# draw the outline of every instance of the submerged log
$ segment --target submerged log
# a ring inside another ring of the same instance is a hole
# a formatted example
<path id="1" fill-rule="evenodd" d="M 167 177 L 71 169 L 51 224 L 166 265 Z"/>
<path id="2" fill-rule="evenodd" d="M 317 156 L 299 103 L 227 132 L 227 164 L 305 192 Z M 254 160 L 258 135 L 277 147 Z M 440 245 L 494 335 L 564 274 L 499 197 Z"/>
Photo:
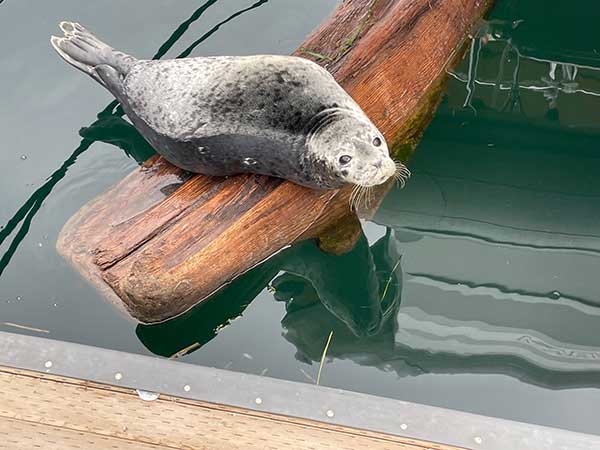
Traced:
<path id="1" fill-rule="evenodd" d="M 330 233 L 343 218 L 346 223 L 355 223 L 348 205 L 349 191 L 314 191 L 283 180 L 253 175 L 241 175 L 224 179 L 190 174 L 171 165 L 160 157 L 153 157 L 108 191 L 82 208 L 64 226 L 57 243 L 58 251 L 112 300 L 139 321 L 146 323 L 160 322 L 181 314 L 234 279 L 287 246 L 302 240 L 328 235 L 322 243 L 335 250 L 336 233 Z M 469 33 L 490 5 L 490 0 L 345 0 L 320 28 L 313 33 L 295 53 L 324 65 L 361 106 L 383 133 L 395 158 L 405 159 L 416 144 L 438 103 L 446 69 L 458 56 Z M 336 235 L 359 235 L 348 231 Z"/>

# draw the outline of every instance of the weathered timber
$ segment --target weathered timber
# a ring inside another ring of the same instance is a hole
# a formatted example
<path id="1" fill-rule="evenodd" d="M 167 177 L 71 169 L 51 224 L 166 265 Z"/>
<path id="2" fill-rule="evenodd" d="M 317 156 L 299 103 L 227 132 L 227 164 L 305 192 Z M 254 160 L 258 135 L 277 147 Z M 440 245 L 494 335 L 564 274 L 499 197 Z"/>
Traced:
<path id="1" fill-rule="evenodd" d="M 242 175 L 226 179 L 192 175 L 172 166 L 160 157 L 154 157 L 108 191 L 85 206 L 66 223 L 57 242 L 58 251 L 118 305 L 123 306 L 137 320 L 147 323 L 160 322 L 181 314 L 216 291 L 225 284 L 294 242 L 327 234 L 323 245 L 334 251 L 347 248 L 347 244 L 336 248 L 334 228 L 339 221 L 351 215 L 348 204 L 349 190 L 315 191 L 288 182 L 256 175 Z M 415 145 L 438 103 L 446 69 L 457 57 L 468 34 L 490 5 L 491 0 L 348 0 L 343 2 L 328 20 L 310 36 L 295 53 L 324 65 L 361 106 L 383 133 L 396 158 L 406 158 Z M 358 236 L 350 230 L 336 235 Z M 389 188 L 389 184 L 381 187 L 378 198 Z"/>

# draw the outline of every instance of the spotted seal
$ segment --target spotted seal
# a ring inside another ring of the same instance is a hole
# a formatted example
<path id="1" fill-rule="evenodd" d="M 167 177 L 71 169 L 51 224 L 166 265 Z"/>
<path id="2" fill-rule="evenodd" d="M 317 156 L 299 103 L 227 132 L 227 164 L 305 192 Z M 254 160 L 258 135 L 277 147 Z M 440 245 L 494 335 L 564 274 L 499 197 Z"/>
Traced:
<path id="1" fill-rule="evenodd" d="M 380 184 L 394 175 L 403 182 L 409 173 L 405 167 L 391 159 L 383 136 L 356 103 L 336 82 L 329 72 L 315 63 L 300 57 L 271 55 L 202 57 L 170 60 L 140 60 L 113 49 L 76 22 L 60 22 L 64 37 L 51 36 L 52 46 L 66 62 L 91 76 L 114 95 L 133 124 L 158 152 L 173 164 L 189 171 L 210 175 L 223 176 L 246 172 L 276 176 L 311 188 L 334 189 L 349 185 L 368 187 Z"/>

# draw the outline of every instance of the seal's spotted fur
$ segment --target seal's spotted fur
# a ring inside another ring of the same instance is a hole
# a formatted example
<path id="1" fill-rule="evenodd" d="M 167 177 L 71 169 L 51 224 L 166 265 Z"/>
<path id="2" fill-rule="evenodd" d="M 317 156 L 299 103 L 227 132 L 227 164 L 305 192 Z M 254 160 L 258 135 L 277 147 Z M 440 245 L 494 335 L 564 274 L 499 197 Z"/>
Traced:
<path id="1" fill-rule="evenodd" d="M 67 62 L 90 75 L 109 90 L 120 102 L 134 125 L 159 153 L 172 163 L 186 170 L 211 175 L 227 175 L 248 172 L 277 176 L 314 188 L 338 188 L 348 184 L 370 186 L 382 183 L 396 173 L 396 166 L 389 156 L 387 147 L 381 134 L 352 99 L 325 69 L 310 61 L 299 57 L 266 55 L 235 57 L 204 57 L 161 61 L 136 59 L 109 47 L 76 22 L 62 22 L 60 26 L 66 37 L 51 37 L 52 45 Z"/>

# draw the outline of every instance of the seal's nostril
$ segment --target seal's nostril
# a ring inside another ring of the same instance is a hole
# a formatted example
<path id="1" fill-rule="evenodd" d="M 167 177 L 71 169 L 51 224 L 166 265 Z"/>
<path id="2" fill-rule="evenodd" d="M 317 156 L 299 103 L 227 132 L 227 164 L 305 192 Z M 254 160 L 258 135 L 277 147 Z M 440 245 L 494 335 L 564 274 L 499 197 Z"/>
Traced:
<path id="1" fill-rule="evenodd" d="M 372 165 L 378 169 L 382 167 L 382 163 L 383 162 L 379 161 L 376 163 Z"/>

